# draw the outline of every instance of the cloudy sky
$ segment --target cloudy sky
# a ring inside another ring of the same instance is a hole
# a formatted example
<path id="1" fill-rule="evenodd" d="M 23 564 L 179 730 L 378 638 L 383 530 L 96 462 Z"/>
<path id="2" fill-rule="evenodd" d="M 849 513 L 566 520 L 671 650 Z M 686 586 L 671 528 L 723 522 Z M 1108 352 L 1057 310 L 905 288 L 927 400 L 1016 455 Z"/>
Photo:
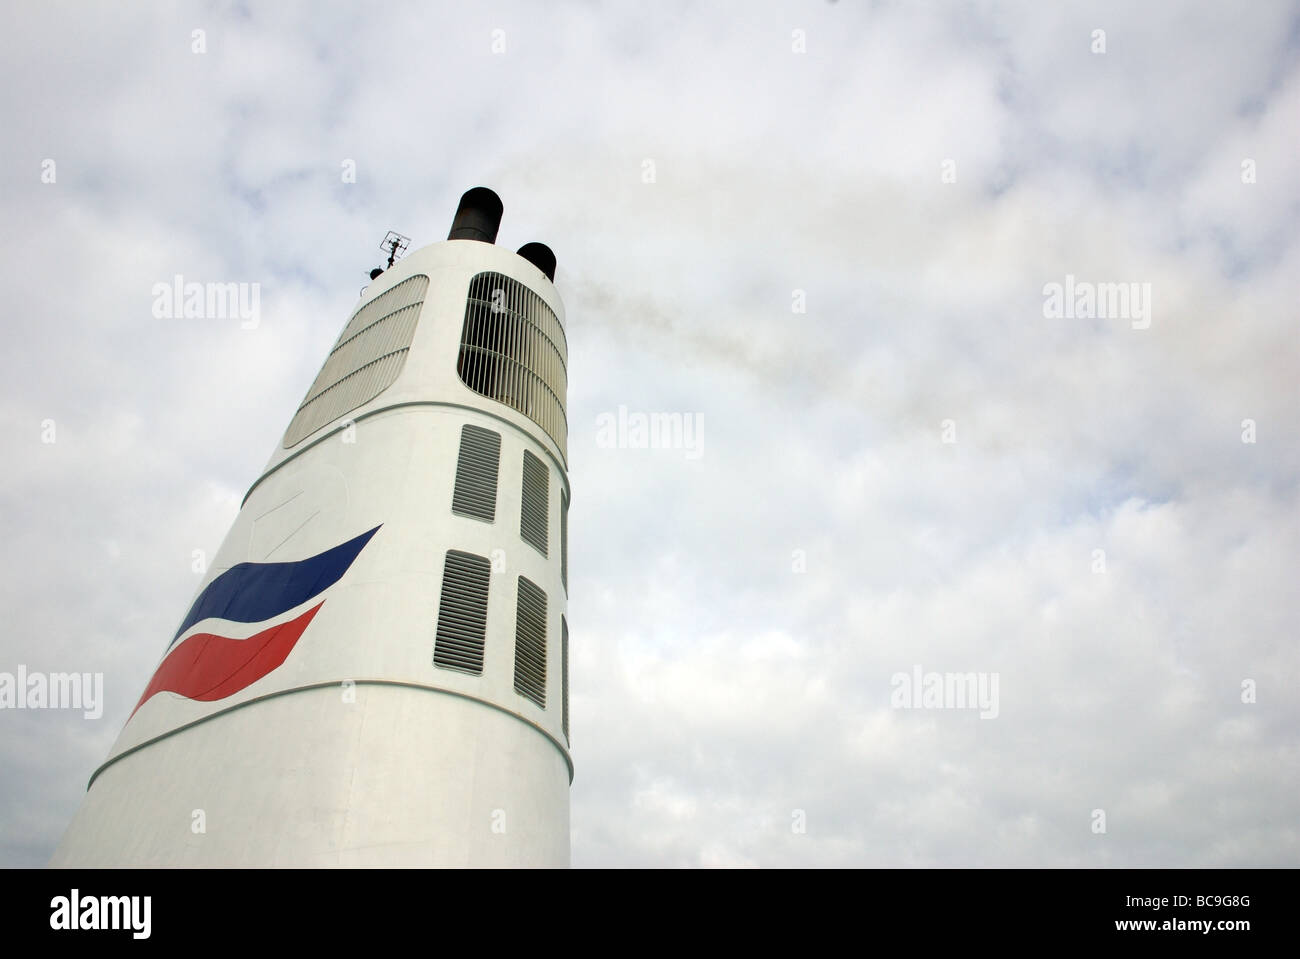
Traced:
<path id="1" fill-rule="evenodd" d="M 353 307 L 389 228 L 425 244 L 443 239 L 460 192 L 483 183 L 505 200 L 501 243 L 548 242 L 568 314 L 574 865 L 1166 866 L 1300 864 L 1299 341 L 1300 5 L 1292 3 L 822 3 L 759 4 L 332 4 L 24 4 L 11 11 L 0 44 L 0 200 L 8 334 L 2 356 L 0 670 L 103 672 L 103 717 L 58 710 L 0 710 L 0 865 L 44 865 L 195 593 L 194 549 L 213 555 Z M 154 318 L 151 289 L 174 277 L 260 284 L 260 321 Z M 597 420 L 620 409 L 688 415 L 699 430 L 694 448 L 636 449 L 601 443 Z M 994 710 L 900 701 L 916 674 L 972 673 L 997 693 Z M 1128 303 L 1052 311 L 1051 286 L 1133 292 Z"/>

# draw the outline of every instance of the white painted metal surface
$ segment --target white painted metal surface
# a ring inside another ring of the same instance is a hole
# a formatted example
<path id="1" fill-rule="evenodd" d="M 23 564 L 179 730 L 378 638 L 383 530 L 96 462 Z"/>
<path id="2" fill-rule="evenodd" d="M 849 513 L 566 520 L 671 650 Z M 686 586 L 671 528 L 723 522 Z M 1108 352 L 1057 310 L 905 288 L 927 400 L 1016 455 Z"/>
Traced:
<path id="1" fill-rule="evenodd" d="M 239 564 L 299 563 L 376 530 L 335 583 L 292 606 L 253 622 L 206 615 L 179 634 L 168 655 L 199 633 L 239 643 L 315 611 L 282 662 L 242 689 L 207 701 L 164 690 L 145 699 L 123 729 L 53 858 L 52 865 L 567 865 L 569 860 L 569 789 L 572 767 L 562 720 L 566 591 L 561 579 L 561 501 L 570 495 L 563 450 L 523 413 L 471 391 L 457 377 L 457 360 L 468 285 L 475 274 L 491 270 L 518 280 L 543 298 L 563 325 L 563 309 L 552 283 L 527 260 L 489 243 L 455 239 L 414 252 L 371 283 L 358 307 L 413 275 L 430 280 L 408 355 L 395 382 L 373 399 L 276 453 L 248 495 L 199 592 Z M 433 651 L 445 554 L 453 548 L 493 559 L 482 675 L 434 666 Z M 501 434 L 495 520 L 491 522 L 451 513 L 461 428 L 467 422 Z M 547 594 L 545 709 L 514 689 L 516 596 L 521 575 Z M 538 457 L 550 474 L 547 557 L 519 537 L 524 451 Z M 239 670 L 214 695 L 239 681 Z"/>

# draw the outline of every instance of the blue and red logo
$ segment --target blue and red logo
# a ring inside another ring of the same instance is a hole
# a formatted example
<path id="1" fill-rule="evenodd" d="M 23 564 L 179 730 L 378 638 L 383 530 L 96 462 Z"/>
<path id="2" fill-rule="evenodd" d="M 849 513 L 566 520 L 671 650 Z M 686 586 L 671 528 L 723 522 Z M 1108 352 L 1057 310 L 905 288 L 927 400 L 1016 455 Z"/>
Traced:
<path id="1" fill-rule="evenodd" d="M 168 690 L 192 700 L 215 701 L 233 695 L 282 665 L 323 604 L 323 600 L 292 619 L 275 625 L 242 640 L 212 633 L 195 633 L 177 642 L 188 629 L 204 619 L 217 618 L 236 623 L 257 623 L 271 620 L 313 599 L 341 579 L 380 526 L 303 561 L 276 563 L 240 563 L 220 574 L 200 593 L 177 631 L 166 654 L 132 714 L 154 695 Z"/>

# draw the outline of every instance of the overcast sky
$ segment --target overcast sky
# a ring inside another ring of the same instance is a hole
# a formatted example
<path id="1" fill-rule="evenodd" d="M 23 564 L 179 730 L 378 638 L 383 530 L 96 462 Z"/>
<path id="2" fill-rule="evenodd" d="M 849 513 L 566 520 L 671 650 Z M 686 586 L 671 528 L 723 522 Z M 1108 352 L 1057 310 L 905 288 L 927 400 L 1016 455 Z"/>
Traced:
<path id="1" fill-rule="evenodd" d="M 0 38 L 0 270 L 7 302 L 0 397 L 1 670 L 103 672 L 104 716 L 57 710 L 0 710 L 0 865 L 44 865 L 197 590 L 193 550 L 213 555 L 347 318 L 391 228 L 423 245 L 444 239 L 460 193 L 486 184 L 505 201 L 501 243 L 548 242 L 568 315 L 574 866 L 1164 866 L 1300 864 L 1300 589 L 1300 357 L 1296 321 L 1300 292 L 1300 6 L 1293 3 L 1008 3 L 528 4 L 20 4 Z M 260 320 L 154 318 L 152 287 L 179 274 L 188 280 L 260 284 Z M 620 409 L 684 413 L 702 427 L 698 449 L 607 448 L 596 421 Z M 997 709 L 899 708 L 900 677 L 919 671 L 997 678 Z M 1052 312 L 1046 290 L 1126 283 L 1128 313 Z"/>

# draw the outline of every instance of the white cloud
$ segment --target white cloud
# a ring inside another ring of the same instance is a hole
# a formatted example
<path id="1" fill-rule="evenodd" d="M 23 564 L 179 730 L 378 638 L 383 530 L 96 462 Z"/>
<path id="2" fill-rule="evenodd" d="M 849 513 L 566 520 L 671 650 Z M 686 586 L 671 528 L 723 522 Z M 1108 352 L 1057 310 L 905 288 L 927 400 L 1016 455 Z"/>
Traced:
<path id="1" fill-rule="evenodd" d="M 916 7 L 836 3 L 730 12 L 658 6 L 619 11 L 389 7 L 381 18 L 296 4 L 164 12 L 23 9 L 0 45 L 4 209 L 21 227 L 0 238 L 11 316 L 0 408 L 7 473 L 0 504 L 7 535 L 0 668 L 55 661 L 107 673 L 111 703 L 95 728 L 54 715 L 0 715 L 0 756 L 17 773 L 0 792 L 0 862 L 43 863 L 193 593 L 192 550 L 214 550 L 354 302 L 387 228 L 436 242 L 462 189 L 487 182 L 506 200 L 503 244 L 543 239 L 557 251 L 571 345 L 573 858 L 576 865 L 1295 865 L 1297 602 L 1289 574 L 1300 542 L 1293 423 L 1297 397 L 1294 129 L 1300 85 L 1291 6 L 1239 14 L 1215 4 Z M 174 276 L 262 284 L 262 325 L 153 319 L 149 289 Z M 1000 674 L 998 719 L 958 710 L 890 710 L 890 676 L 913 668 Z M 1044 318 L 1042 287 L 1065 278 L 1152 284 L 1153 322 Z M 703 415 L 704 451 L 599 449 L 596 416 L 619 407 Z M 1107 29 L 1107 54 L 1088 52 L 1093 28 Z M 207 29 L 207 54 L 188 50 L 195 25 Z M 58 161 L 57 185 L 38 180 L 45 157 Z M 59 442 L 40 443 L 43 419 L 57 420 Z M 1093 809 L 1107 810 L 1106 835 L 1090 831 Z M 1257 160 L 1257 183 L 1240 182 L 1245 157 Z M 358 183 L 339 180 L 345 158 L 357 161 Z M 806 31 L 807 54 L 791 52 L 791 30 Z M 1241 703 L 1245 679 L 1258 683 L 1258 703 Z M 1245 418 L 1257 422 L 1257 443 L 1240 442 Z M 489 50 L 500 27 L 508 53 Z"/>

